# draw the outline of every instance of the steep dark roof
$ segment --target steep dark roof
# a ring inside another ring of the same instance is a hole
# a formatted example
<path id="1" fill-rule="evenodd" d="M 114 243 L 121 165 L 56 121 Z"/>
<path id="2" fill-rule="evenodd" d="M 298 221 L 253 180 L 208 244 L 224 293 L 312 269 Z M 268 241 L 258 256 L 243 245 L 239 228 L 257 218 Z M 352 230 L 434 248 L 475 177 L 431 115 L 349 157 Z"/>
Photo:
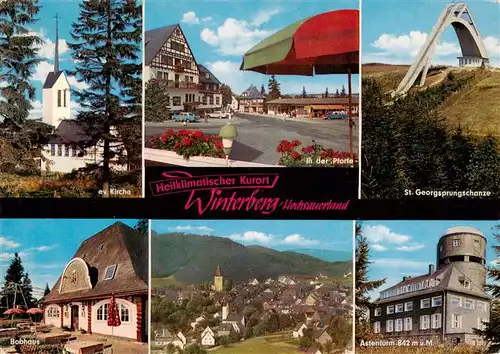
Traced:
<path id="1" fill-rule="evenodd" d="M 264 97 L 262 94 L 254 85 L 250 85 L 250 87 L 242 93 L 240 98 L 245 99 L 263 99 Z"/>
<path id="2" fill-rule="evenodd" d="M 92 289 L 82 290 L 71 292 L 59 293 L 62 274 L 49 294 L 45 297 L 44 302 L 49 303 L 95 297 L 106 297 L 114 294 L 118 296 L 122 293 L 139 292 L 148 292 L 148 238 L 130 227 L 120 222 L 117 222 L 86 240 L 82 243 L 72 258 L 80 258 L 84 260 L 90 270 L 91 281 L 93 285 Z M 117 265 L 114 277 L 110 280 L 104 280 L 106 268 L 112 265 Z M 99 248 L 103 244 L 102 250 Z"/>
<path id="3" fill-rule="evenodd" d="M 56 82 L 63 72 L 64 71 L 58 71 L 56 72 L 51 72 L 49 73 L 43 86 L 43 89 L 48 88 L 52 88 L 53 86 Z"/>
<path id="4" fill-rule="evenodd" d="M 81 121 L 66 119 L 62 120 L 54 132 L 48 144 L 65 144 L 69 145 L 73 144 L 86 143 L 91 141 L 92 137 L 89 135 L 93 135 L 89 128 L 87 124 Z M 100 128 L 94 127 L 96 133 Z"/>
<path id="5" fill-rule="evenodd" d="M 178 24 L 176 24 L 152 30 L 145 31 L 145 65 L 149 65 L 158 52 L 175 30 L 178 26 Z"/>
<path id="6" fill-rule="evenodd" d="M 200 83 L 217 84 L 221 84 L 221 83 L 215 76 L 211 71 L 204 66 L 200 64 L 198 64 L 198 68 L 200 73 L 200 77 L 199 78 Z M 209 78 L 206 78 L 206 74 L 208 73 L 209 74 Z"/>

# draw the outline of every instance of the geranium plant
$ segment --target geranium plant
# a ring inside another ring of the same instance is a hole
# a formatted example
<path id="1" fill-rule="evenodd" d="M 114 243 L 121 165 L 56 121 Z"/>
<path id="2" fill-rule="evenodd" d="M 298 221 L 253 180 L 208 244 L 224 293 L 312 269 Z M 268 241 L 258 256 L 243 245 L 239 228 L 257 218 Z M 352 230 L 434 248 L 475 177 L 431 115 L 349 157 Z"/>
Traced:
<path id="1" fill-rule="evenodd" d="M 276 149 L 281 155 L 279 165 L 290 167 L 303 167 L 307 166 L 316 167 L 356 167 L 358 163 L 358 158 L 356 154 L 352 154 L 354 159 L 351 159 L 350 153 L 337 151 L 330 149 L 325 149 L 322 145 L 318 144 L 313 140 L 311 145 L 300 148 L 303 143 L 297 140 L 290 141 L 286 140 L 282 140 Z"/>
<path id="2" fill-rule="evenodd" d="M 184 129 L 180 129 L 177 133 L 172 129 L 167 129 L 164 134 L 152 138 L 148 140 L 146 147 L 151 148 L 173 151 L 187 159 L 192 156 L 199 156 L 221 158 L 225 158 L 222 141 L 221 137 L 214 135 L 205 135 L 200 130 L 194 131 Z"/>

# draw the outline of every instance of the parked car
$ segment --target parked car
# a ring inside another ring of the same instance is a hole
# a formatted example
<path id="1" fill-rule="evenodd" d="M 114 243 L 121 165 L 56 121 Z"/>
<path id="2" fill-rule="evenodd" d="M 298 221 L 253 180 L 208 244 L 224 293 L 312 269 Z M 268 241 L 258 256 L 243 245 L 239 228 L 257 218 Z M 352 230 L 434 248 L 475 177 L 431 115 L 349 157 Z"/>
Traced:
<path id="1" fill-rule="evenodd" d="M 207 113 L 208 117 L 211 118 L 220 118 L 218 119 L 225 118 L 229 118 L 229 114 L 228 112 L 218 111 L 214 111 L 216 112 Z"/>
<path id="2" fill-rule="evenodd" d="M 337 112 L 336 113 L 332 113 L 328 114 L 326 118 L 329 119 L 347 119 L 348 117 L 349 116 L 345 113 L 341 113 Z"/>
<path id="3" fill-rule="evenodd" d="M 188 112 L 183 112 L 173 115 L 173 120 L 177 122 L 196 122 L 200 120 L 200 117 L 195 115 L 195 114 Z"/>

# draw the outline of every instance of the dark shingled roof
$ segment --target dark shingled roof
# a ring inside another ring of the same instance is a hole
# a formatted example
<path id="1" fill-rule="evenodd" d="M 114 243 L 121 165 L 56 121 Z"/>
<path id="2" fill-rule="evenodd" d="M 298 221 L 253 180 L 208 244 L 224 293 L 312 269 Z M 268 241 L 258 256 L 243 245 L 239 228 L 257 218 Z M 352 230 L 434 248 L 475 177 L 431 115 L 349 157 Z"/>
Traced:
<path id="1" fill-rule="evenodd" d="M 176 24 L 152 30 L 145 31 L 145 65 L 149 65 L 158 52 L 167 40 L 178 26 L 178 24 Z"/>
<path id="2" fill-rule="evenodd" d="M 57 281 L 52 290 L 44 299 L 44 303 L 50 303 L 66 301 L 73 301 L 78 299 L 107 297 L 113 294 L 117 296 L 121 294 L 139 292 L 148 293 L 148 237 L 119 221 L 86 240 L 82 243 L 72 258 L 81 258 L 87 263 L 93 287 L 90 289 L 60 294 L 59 289 L 62 275 Z M 113 280 L 104 280 L 106 267 L 114 264 L 118 265 Z M 101 243 L 103 247 L 99 250 Z"/>
<path id="3" fill-rule="evenodd" d="M 200 75 L 199 79 L 200 83 L 217 84 L 221 84 L 221 83 L 215 76 L 212 72 L 204 66 L 200 64 L 198 64 L 198 68 L 200 73 Z M 209 78 L 206 78 L 206 74 L 208 73 L 209 74 Z"/>
<path id="4" fill-rule="evenodd" d="M 265 97 L 264 96 L 254 85 L 250 85 L 250 87 L 242 93 L 241 97 L 239 98 L 246 99 L 262 99 Z"/>
<path id="5" fill-rule="evenodd" d="M 75 144 L 91 142 L 92 138 L 89 134 L 90 132 L 88 126 L 85 122 L 74 120 L 66 119 L 62 120 L 54 132 L 50 140 L 49 139 L 49 144 L 64 144 L 68 145 Z M 96 126 L 96 132 L 98 129 Z"/>
<path id="6" fill-rule="evenodd" d="M 51 72 L 49 73 L 43 86 L 43 89 L 48 88 L 52 88 L 60 76 L 63 72 L 64 71 L 59 71 L 55 72 Z"/>

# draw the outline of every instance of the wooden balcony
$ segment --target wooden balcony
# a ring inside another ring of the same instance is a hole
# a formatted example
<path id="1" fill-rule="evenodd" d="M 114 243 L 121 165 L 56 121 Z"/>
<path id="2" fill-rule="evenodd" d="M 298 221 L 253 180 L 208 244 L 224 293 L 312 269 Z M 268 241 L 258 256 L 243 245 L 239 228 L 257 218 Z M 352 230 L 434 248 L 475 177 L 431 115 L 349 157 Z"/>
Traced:
<path id="1" fill-rule="evenodd" d="M 169 88 L 187 89 L 194 90 L 198 90 L 200 89 L 200 85 L 196 83 L 188 82 L 184 82 L 171 80 L 167 80 L 169 81 L 166 81 L 166 87 Z"/>

